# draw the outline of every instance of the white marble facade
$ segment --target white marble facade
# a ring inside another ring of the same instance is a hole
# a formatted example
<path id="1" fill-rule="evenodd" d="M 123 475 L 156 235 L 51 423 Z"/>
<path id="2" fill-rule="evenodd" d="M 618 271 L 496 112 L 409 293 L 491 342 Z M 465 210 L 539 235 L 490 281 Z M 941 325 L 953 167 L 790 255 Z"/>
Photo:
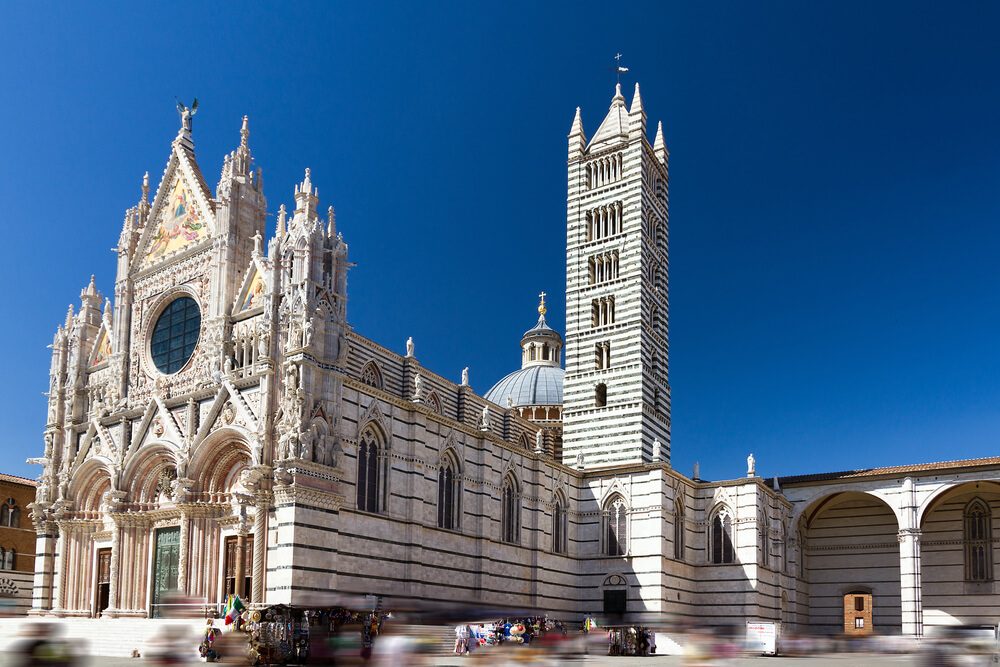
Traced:
<path id="1" fill-rule="evenodd" d="M 629 108 L 617 89 L 608 114 L 588 143 L 579 110 L 569 134 L 565 393 L 559 406 L 550 397 L 493 403 L 473 393 L 466 375 L 454 382 L 420 365 L 419 346 L 408 340 L 401 355 L 351 330 L 346 313 L 348 250 L 331 207 L 322 214 L 309 169 L 294 193 L 294 210 L 278 209 L 276 234 L 264 243 L 266 205 L 260 171 L 253 169 L 246 118 L 213 195 L 195 159 L 190 109 L 182 108 L 183 121 L 154 196 L 145 178 L 139 203 L 127 211 L 119 240 L 114 300 L 103 300 L 91 282 L 55 334 L 40 486 L 32 511 L 38 537 L 32 614 L 63 616 L 143 617 L 157 614 L 168 589 L 216 604 L 234 588 L 255 603 L 309 604 L 329 592 L 383 595 L 393 604 L 459 599 L 499 607 L 539 609 L 569 620 L 623 606 L 627 616 L 655 610 L 698 624 L 735 625 L 750 619 L 778 619 L 790 627 L 836 633 L 844 623 L 843 595 L 859 589 L 873 593 L 876 630 L 920 635 L 928 625 L 995 621 L 993 521 L 1000 507 L 1000 459 L 775 480 L 754 476 L 719 482 L 690 479 L 670 467 L 670 394 L 667 376 L 667 150 L 661 126 L 650 144 L 638 85 Z M 523 363 L 556 379 L 561 339 L 544 324 L 544 303 L 538 325 L 524 336 Z M 530 346 L 545 341 L 555 358 L 536 361 Z M 988 534 L 968 535 L 973 514 Z"/>

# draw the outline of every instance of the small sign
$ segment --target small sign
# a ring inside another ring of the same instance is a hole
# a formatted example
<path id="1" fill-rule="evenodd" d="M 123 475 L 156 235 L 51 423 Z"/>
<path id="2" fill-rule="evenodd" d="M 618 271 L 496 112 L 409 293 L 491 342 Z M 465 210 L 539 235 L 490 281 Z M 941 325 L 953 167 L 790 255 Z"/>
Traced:
<path id="1" fill-rule="evenodd" d="M 779 624 L 771 622 L 747 622 L 746 629 L 746 647 L 749 652 L 768 655 L 777 655 L 777 640 L 779 633 Z"/>

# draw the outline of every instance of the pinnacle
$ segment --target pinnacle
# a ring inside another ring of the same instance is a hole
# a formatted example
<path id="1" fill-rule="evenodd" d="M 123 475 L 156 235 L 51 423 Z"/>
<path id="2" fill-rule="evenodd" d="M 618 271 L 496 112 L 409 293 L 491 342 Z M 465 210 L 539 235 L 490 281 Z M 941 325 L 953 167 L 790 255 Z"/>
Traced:
<path id="1" fill-rule="evenodd" d="M 572 124 L 571 129 L 570 135 L 583 134 L 583 129 L 581 113 L 581 107 L 576 107 L 575 117 Z"/>
<path id="2" fill-rule="evenodd" d="M 634 93 L 629 112 L 631 114 L 639 113 L 643 111 L 643 105 L 640 93 L 640 87 L 638 82 L 635 83 Z"/>
<path id="3" fill-rule="evenodd" d="M 624 97 L 621 90 L 621 86 L 620 82 L 616 83 L 615 94 L 612 101 L 612 106 L 617 102 L 624 103 Z"/>

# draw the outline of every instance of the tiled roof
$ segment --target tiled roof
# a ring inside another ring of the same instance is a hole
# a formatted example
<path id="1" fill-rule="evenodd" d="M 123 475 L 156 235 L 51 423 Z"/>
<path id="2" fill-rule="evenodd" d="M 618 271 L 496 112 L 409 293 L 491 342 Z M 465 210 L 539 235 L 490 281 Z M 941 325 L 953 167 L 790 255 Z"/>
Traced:
<path id="1" fill-rule="evenodd" d="M 17 476 L 4 473 L 0 473 L 0 481 L 8 482 L 36 487 L 38 483 L 34 480 Z"/>
<path id="2" fill-rule="evenodd" d="M 778 478 L 780 485 L 870 477 L 951 470 L 966 468 L 987 466 L 1000 465 L 1000 457 L 989 457 L 985 458 L 948 461 L 864 469 L 826 473 L 799 475 Z"/>

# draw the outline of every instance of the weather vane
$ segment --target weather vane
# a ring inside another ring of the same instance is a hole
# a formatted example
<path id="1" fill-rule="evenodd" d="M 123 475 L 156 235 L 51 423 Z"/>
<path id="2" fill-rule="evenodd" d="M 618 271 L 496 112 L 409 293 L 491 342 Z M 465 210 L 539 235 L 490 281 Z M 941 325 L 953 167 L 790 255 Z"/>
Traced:
<path id="1" fill-rule="evenodd" d="M 629 68 L 621 65 L 622 54 L 620 52 L 615 54 L 616 66 L 616 71 L 617 83 L 620 84 L 620 78 L 621 74 L 629 72 Z"/>

